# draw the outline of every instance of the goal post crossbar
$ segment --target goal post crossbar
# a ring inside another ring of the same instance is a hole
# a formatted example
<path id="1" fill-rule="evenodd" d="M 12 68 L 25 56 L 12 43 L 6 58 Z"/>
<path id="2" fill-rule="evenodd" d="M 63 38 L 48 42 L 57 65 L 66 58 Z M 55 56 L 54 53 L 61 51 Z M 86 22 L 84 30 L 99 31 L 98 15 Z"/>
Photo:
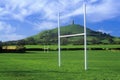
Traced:
<path id="1" fill-rule="evenodd" d="M 85 35 L 85 33 L 79 33 L 81 34 L 77 34 L 65 35 L 59 36 L 60 38 L 69 37 L 80 36 Z"/>

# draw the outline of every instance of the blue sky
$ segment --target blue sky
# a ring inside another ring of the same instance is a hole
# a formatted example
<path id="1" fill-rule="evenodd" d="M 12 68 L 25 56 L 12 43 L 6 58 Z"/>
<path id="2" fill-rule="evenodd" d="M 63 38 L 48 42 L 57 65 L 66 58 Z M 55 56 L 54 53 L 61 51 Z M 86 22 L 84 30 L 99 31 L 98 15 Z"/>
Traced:
<path id="1" fill-rule="evenodd" d="M 22 39 L 32 35 L 34 35 L 40 32 L 41 31 L 56 28 L 57 26 L 57 17 L 58 9 L 60 12 L 60 24 L 62 25 L 66 25 L 70 24 L 72 20 L 75 20 L 75 23 L 83 25 L 83 0 L 59 0 L 59 2 L 58 4 L 58 0 L 0 0 L 0 41 L 5 41 Z M 120 1 L 118 0 L 117 1 L 116 3 L 116 0 L 86 0 L 87 7 L 87 27 L 93 30 L 104 32 L 110 34 L 114 36 L 120 37 L 120 25 L 119 27 L 120 21 Z"/>

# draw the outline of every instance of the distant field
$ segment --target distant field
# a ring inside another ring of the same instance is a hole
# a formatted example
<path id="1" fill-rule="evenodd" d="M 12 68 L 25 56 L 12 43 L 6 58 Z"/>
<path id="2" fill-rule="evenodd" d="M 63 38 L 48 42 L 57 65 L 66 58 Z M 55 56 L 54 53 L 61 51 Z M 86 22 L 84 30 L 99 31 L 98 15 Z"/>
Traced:
<path id="1" fill-rule="evenodd" d="M 120 45 L 87 45 L 87 48 L 120 48 Z M 83 48 L 85 46 L 81 45 L 63 45 L 65 46 L 61 45 L 61 48 Z M 24 47 L 29 48 L 44 48 L 44 45 L 27 45 Z M 45 47 L 50 47 L 48 48 L 55 49 L 59 47 L 56 45 L 45 45 Z"/>
<path id="2" fill-rule="evenodd" d="M 86 72 L 84 69 L 84 56 L 83 51 L 62 51 L 62 66 L 60 67 L 58 67 L 57 58 L 57 51 L 51 51 L 48 53 L 44 53 L 43 51 L 39 52 L 40 51 L 22 53 L 22 54 L 11 53 L 7 54 L 6 53 L 0 54 L 0 80 L 120 80 L 120 52 L 118 51 L 93 51 L 89 50 L 88 53 L 88 69 Z"/>

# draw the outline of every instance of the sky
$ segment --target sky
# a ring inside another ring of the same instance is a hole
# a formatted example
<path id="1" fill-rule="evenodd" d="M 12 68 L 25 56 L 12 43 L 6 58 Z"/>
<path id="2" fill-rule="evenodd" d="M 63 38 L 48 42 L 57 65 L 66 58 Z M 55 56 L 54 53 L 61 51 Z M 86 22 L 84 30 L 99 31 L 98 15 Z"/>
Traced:
<path id="1" fill-rule="evenodd" d="M 60 25 L 63 26 L 71 24 L 71 21 L 74 20 L 76 24 L 84 25 L 83 24 L 83 0 L 0 0 L 0 41 L 4 41 L 17 40 L 25 38 L 36 34 L 42 31 L 56 28 L 57 27 L 58 11 L 60 14 Z M 87 27 L 93 30 L 98 31 L 105 33 L 110 34 L 113 36 L 120 37 L 120 25 L 119 27 L 120 19 L 120 0 L 111 0 L 85 0 L 86 2 L 86 13 L 87 23 Z"/>

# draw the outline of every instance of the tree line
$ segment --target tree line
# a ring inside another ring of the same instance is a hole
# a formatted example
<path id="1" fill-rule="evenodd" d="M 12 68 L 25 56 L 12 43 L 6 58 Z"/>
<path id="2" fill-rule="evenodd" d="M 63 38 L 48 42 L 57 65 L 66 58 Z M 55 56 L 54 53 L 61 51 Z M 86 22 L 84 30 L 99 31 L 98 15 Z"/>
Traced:
<path id="1" fill-rule="evenodd" d="M 45 45 L 56 45 L 58 43 L 58 39 L 57 38 L 53 38 L 45 37 L 44 38 L 42 37 L 38 39 L 37 40 L 32 37 L 31 37 L 27 39 L 24 39 L 16 41 L 1 42 L 0 41 L 0 46 L 4 45 L 2 46 L 7 45 L 38 45 L 36 44 Z M 102 38 L 103 39 L 93 37 L 94 38 L 90 38 L 87 40 L 87 44 L 89 45 L 98 44 L 120 44 L 120 39 L 116 40 L 118 39 L 114 40 L 116 39 L 108 37 Z M 81 37 L 76 39 L 72 38 L 61 38 L 61 45 L 67 45 L 69 44 L 74 45 L 83 45 L 84 43 L 84 39 L 85 38 Z"/>

